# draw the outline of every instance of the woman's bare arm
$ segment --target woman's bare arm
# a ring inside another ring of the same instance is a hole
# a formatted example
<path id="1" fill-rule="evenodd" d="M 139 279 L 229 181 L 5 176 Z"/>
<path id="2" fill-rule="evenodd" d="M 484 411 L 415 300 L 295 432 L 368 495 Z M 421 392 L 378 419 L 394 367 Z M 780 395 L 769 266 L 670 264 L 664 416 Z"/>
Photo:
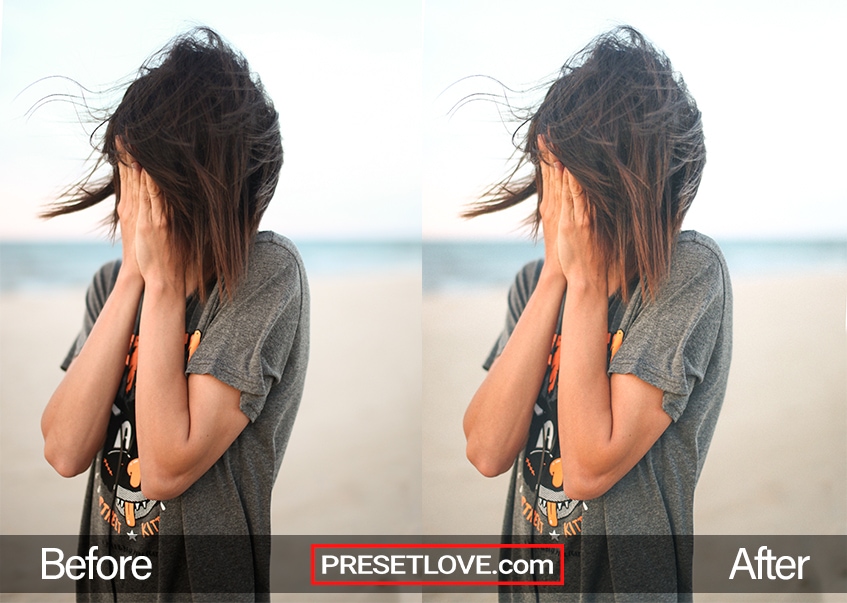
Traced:
<path id="1" fill-rule="evenodd" d="M 99 314 L 81 351 L 68 368 L 66 373 L 44 410 L 41 421 L 45 457 L 61 476 L 70 477 L 87 470 L 98 449 L 103 445 L 111 407 L 124 371 L 126 358 L 144 284 L 135 259 L 134 241 L 136 226 L 136 210 L 128 187 L 130 173 L 140 171 L 140 167 L 129 159 L 126 164 L 120 163 L 121 185 L 121 202 L 117 205 L 122 236 L 123 260 L 114 287 Z"/>
<path id="2" fill-rule="evenodd" d="M 620 480 L 646 453 L 668 426 L 671 418 L 662 409 L 662 391 L 632 375 L 607 375 L 608 302 L 610 274 L 594 253 L 588 207 L 579 185 L 539 140 L 542 151 L 543 196 L 541 206 L 545 237 L 545 263 L 538 283 L 500 357 L 496 360 L 467 410 L 464 421 L 468 457 L 484 475 L 498 475 L 509 468 L 527 438 L 532 408 L 540 389 L 565 287 L 567 291 L 562 321 L 558 391 L 559 432 L 565 494 L 574 499 L 594 499 Z"/>
<path id="3" fill-rule="evenodd" d="M 167 500 L 179 495 L 207 471 L 229 447 L 248 423 L 248 418 L 240 409 L 240 391 L 209 375 L 184 375 L 186 278 L 184 263 L 176 257 L 170 242 L 160 189 L 143 170 L 137 183 L 138 189 L 139 214 L 136 238 L 137 261 L 145 281 L 145 298 L 140 322 L 136 392 L 136 420 L 142 492 L 150 499 Z"/>
<path id="4" fill-rule="evenodd" d="M 126 355 L 136 318 L 142 285 L 119 274 L 113 290 L 102 309 L 79 355 L 74 359 L 43 412 L 41 426 L 44 439 L 44 454 L 48 462 L 64 477 L 71 477 L 85 471 L 104 442 L 110 412 L 125 366 Z"/>
<path id="5" fill-rule="evenodd" d="M 557 165 L 544 169 L 545 191 L 549 189 L 558 195 L 561 208 L 558 236 L 559 263 L 568 282 L 568 289 L 563 312 L 558 391 L 558 420 L 564 491 L 571 498 L 581 500 L 593 499 L 603 494 L 632 469 L 667 428 L 671 419 L 662 409 L 663 391 L 632 375 L 613 375 L 611 380 L 607 373 L 607 354 L 609 274 L 595 250 L 592 237 L 589 205 L 580 185 L 570 173 Z"/>
<path id="6" fill-rule="evenodd" d="M 45 442 L 45 456 L 61 475 L 70 477 L 86 470 L 103 443 L 112 405 L 125 367 L 125 360 L 143 289 L 145 297 L 139 334 L 136 386 L 136 415 L 140 465 L 143 473 L 142 488 L 148 498 L 161 500 L 176 497 L 201 476 L 219 458 L 249 422 L 240 409 L 240 392 L 209 375 L 184 375 L 185 328 L 185 281 L 183 264 L 167 254 L 169 247 L 162 221 L 153 229 L 150 199 L 141 199 L 141 185 L 152 182 L 128 154 L 120 167 L 122 196 L 118 207 L 123 241 L 123 262 L 114 287 L 102 309 L 79 355 L 75 358 L 43 413 L 42 426 Z M 145 210 L 143 225 L 137 218 L 141 209 Z M 135 249 L 140 229 L 142 249 Z M 138 261 L 139 255 L 144 263 L 144 276 Z M 180 276 L 166 279 L 165 274 Z"/>
<path id="7" fill-rule="evenodd" d="M 485 379 L 478 389 L 466 411 L 463 424 L 467 442 L 467 457 L 483 475 L 490 477 L 506 472 L 525 443 L 529 430 L 533 408 L 542 384 L 561 305 L 565 284 L 560 271 L 558 277 L 545 263 L 539 280 L 502 353 L 491 366 Z"/>
<path id="8" fill-rule="evenodd" d="M 559 213 L 556 195 L 548 195 L 545 187 L 540 206 L 544 238 L 545 260 L 537 283 L 502 353 L 491 366 L 485 379 L 476 392 L 465 414 L 463 425 L 467 442 L 466 452 L 470 461 L 482 474 L 490 477 L 501 474 L 509 469 L 528 436 L 534 404 L 542 385 L 567 282 L 559 265 L 557 244 Z"/>

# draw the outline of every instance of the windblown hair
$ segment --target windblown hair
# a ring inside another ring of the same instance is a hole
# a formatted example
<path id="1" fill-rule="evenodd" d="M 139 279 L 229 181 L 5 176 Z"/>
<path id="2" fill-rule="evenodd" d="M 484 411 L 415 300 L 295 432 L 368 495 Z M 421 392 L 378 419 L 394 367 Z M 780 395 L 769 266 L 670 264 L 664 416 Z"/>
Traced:
<path id="1" fill-rule="evenodd" d="M 83 210 L 115 195 L 119 203 L 120 189 L 116 138 L 158 184 L 164 196 L 171 243 L 195 275 L 203 275 L 199 294 L 204 301 L 215 279 L 230 299 L 244 274 L 253 237 L 276 188 L 283 158 L 278 116 L 258 77 L 251 73 L 246 59 L 227 45 L 215 31 L 201 26 L 177 37 L 144 63 L 117 107 L 94 132 L 105 131 L 95 145 L 96 162 L 91 172 L 41 215 L 48 218 Z M 107 162 L 112 166 L 111 177 L 95 181 L 94 174 Z M 113 232 L 119 223 L 116 209 L 110 221 Z"/>
<path id="2" fill-rule="evenodd" d="M 518 161 L 513 171 L 463 214 L 468 218 L 509 208 L 537 194 L 540 208 L 542 189 L 538 134 L 555 157 L 575 176 L 587 194 L 595 242 L 607 265 L 618 270 L 621 294 L 627 299 L 630 286 L 640 281 L 652 299 L 669 271 L 672 251 L 684 217 L 698 190 L 706 157 L 701 115 L 681 76 L 673 71 L 670 60 L 633 28 L 625 26 L 600 35 L 565 64 L 540 105 L 528 119 L 529 126 L 518 152 Z M 519 175 L 526 163 L 535 165 L 535 174 L 523 178 Z M 541 215 L 538 208 L 530 219 L 537 233 Z"/>

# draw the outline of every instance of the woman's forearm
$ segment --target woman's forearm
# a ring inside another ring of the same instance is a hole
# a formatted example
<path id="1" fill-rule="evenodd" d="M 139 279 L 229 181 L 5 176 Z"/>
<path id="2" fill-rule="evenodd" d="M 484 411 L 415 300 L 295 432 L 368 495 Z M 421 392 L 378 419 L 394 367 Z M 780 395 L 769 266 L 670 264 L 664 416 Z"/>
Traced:
<path id="1" fill-rule="evenodd" d="M 509 469 L 527 437 L 534 404 L 541 388 L 564 294 L 565 282 L 562 274 L 550 270 L 542 272 L 537 285 L 521 315 L 502 353 L 494 363 L 471 401 L 464 418 L 464 429 L 467 441 L 467 456 L 477 469 L 486 476 L 498 475 Z"/>
<path id="2" fill-rule="evenodd" d="M 671 420 L 662 407 L 663 391 L 631 374 L 607 375 L 608 304 L 605 287 L 583 287 L 570 283 L 564 310 L 562 329 L 568 335 L 562 337 L 558 397 L 558 418 L 564 492 L 572 499 L 587 500 L 601 496 L 635 466 L 666 429 Z"/>
<path id="3" fill-rule="evenodd" d="M 132 188 L 138 212 L 135 245 L 137 266 L 145 281 L 145 297 L 141 315 L 136 393 L 136 424 L 142 492 L 150 499 L 169 499 L 181 494 L 215 463 L 245 427 L 249 419 L 240 409 L 240 391 L 210 375 L 185 376 L 185 357 L 186 329 L 185 318 L 186 292 L 199 284 L 200 275 L 186 273 L 186 262 L 178 254 L 170 239 L 165 201 L 160 189 L 144 169 L 132 172 Z"/>
<path id="4" fill-rule="evenodd" d="M 207 471 L 224 453 L 249 422 L 240 407 L 241 391 L 208 374 L 193 374 L 187 378 L 185 374 L 185 291 L 183 287 L 147 285 L 141 319 L 136 400 L 137 435 L 142 492 L 150 499 L 167 500 L 180 495 Z"/>
<path id="5" fill-rule="evenodd" d="M 565 493 L 572 498 L 581 499 L 589 498 L 577 480 L 599 464 L 611 438 L 612 418 L 610 383 L 607 373 L 608 300 L 605 288 L 575 286 L 570 284 L 563 312 L 558 391 L 558 418 Z"/>
<path id="6" fill-rule="evenodd" d="M 130 275 L 122 270 L 81 351 L 68 368 L 66 373 L 44 410 L 41 422 L 45 458 L 63 476 L 70 477 L 86 470 L 104 441 L 111 407 L 124 372 L 130 340 L 136 320 L 143 282 L 137 274 Z"/>
<path id="7" fill-rule="evenodd" d="M 191 424 L 188 400 L 188 388 L 184 362 L 185 346 L 185 287 L 152 285 L 146 288 L 140 326 L 136 396 L 136 418 L 140 466 L 142 470 L 142 488 L 155 488 L 155 483 L 173 469 L 174 462 L 181 458 L 189 437 Z"/>

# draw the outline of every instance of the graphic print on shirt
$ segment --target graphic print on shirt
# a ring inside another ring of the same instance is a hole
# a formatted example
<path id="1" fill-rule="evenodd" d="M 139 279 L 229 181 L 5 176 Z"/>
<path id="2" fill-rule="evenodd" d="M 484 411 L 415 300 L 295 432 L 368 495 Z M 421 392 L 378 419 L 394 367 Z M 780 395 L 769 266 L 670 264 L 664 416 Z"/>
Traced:
<path id="1" fill-rule="evenodd" d="M 123 377 L 113 404 L 100 466 L 97 471 L 99 478 L 99 512 L 102 519 L 109 524 L 115 533 L 128 536 L 132 540 L 155 536 L 159 531 L 160 513 L 165 508 L 161 501 L 147 499 L 141 491 L 142 469 L 139 461 L 136 434 L 135 399 L 139 339 L 137 335 L 132 334 Z M 196 331 L 190 338 L 186 333 L 186 362 L 199 343 L 200 332 Z"/>
<path id="2" fill-rule="evenodd" d="M 141 470 L 137 451 L 135 412 L 135 392 L 138 351 L 138 335 L 132 334 L 123 377 L 113 404 L 101 461 L 98 471 L 100 516 L 109 524 L 115 533 L 125 535 L 134 541 L 138 536 L 147 537 L 157 534 L 161 507 L 158 501 L 148 499 L 141 493 Z"/>
<path id="3" fill-rule="evenodd" d="M 554 536 L 571 536 L 581 533 L 582 511 L 588 506 L 584 502 L 568 498 L 564 492 L 558 431 L 557 406 L 561 335 L 554 334 L 543 387 L 534 406 L 528 439 L 524 452 L 521 493 L 521 514 L 539 534 L 547 532 Z M 614 336 L 608 334 L 607 343 L 611 355 L 618 351 L 623 339 L 623 331 L 617 331 Z"/>
<path id="4" fill-rule="evenodd" d="M 521 514 L 540 534 L 558 527 L 565 536 L 577 534 L 581 529 L 580 501 L 573 500 L 564 495 L 557 423 L 555 409 L 559 368 L 561 335 L 554 334 L 542 389 L 534 406 L 529 435 L 524 453 L 522 472 L 523 482 L 521 489 Z"/>

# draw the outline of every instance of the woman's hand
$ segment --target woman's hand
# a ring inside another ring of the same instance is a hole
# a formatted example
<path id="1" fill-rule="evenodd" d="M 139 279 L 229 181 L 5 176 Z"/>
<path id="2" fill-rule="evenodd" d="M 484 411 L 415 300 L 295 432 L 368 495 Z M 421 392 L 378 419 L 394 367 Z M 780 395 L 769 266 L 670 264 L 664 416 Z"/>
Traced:
<path id="1" fill-rule="evenodd" d="M 607 270 L 593 238 L 591 208 L 583 188 L 572 174 L 556 158 L 539 139 L 539 147 L 542 152 L 543 197 L 541 206 L 542 222 L 545 233 L 545 265 L 553 254 L 549 246 L 555 246 L 555 259 L 570 288 L 578 286 L 607 287 Z M 555 234 L 548 234 L 548 230 Z"/>
<path id="2" fill-rule="evenodd" d="M 124 147 L 119 137 L 116 142 L 119 154 L 120 200 L 117 207 L 121 232 L 123 255 L 121 272 L 127 278 L 140 277 L 148 287 L 152 284 L 185 287 L 185 276 L 184 263 L 177 258 L 170 240 L 163 196 L 159 187 L 149 175 Z"/>
<path id="3" fill-rule="evenodd" d="M 178 289 L 185 287 L 185 273 L 184 264 L 178 257 L 170 239 L 167 216 L 165 212 L 164 197 L 159 187 L 143 168 L 133 173 L 133 184 L 137 206 L 135 245 L 136 260 L 147 289 L 153 286 L 165 286 Z"/>
<path id="4" fill-rule="evenodd" d="M 123 146 L 119 137 L 116 142 L 119 153 L 119 160 L 118 164 L 120 184 L 120 198 L 117 207 L 122 246 L 122 260 L 120 274 L 123 278 L 131 280 L 141 280 L 141 275 L 136 258 L 135 244 L 138 210 L 137 193 L 135 181 L 141 170 L 140 166 Z"/>
<path id="5" fill-rule="evenodd" d="M 558 256 L 563 271 L 571 285 L 578 283 L 604 288 L 608 286 L 608 270 L 596 245 L 593 234 L 591 210 L 586 194 L 576 178 L 565 168 L 559 175 L 560 179 L 554 181 L 554 186 L 561 189 L 562 208 L 560 214 L 558 244 Z"/>
<path id="6" fill-rule="evenodd" d="M 540 166 L 542 174 L 542 191 L 539 212 L 541 216 L 545 255 L 542 276 L 555 281 L 563 281 L 565 276 L 561 268 L 558 251 L 558 236 L 561 208 L 561 200 L 558 191 L 553 190 L 552 185 L 553 177 L 551 172 L 561 172 L 563 167 L 553 154 L 549 152 L 541 136 L 538 136 L 538 144 L 540 151 Z"/>

